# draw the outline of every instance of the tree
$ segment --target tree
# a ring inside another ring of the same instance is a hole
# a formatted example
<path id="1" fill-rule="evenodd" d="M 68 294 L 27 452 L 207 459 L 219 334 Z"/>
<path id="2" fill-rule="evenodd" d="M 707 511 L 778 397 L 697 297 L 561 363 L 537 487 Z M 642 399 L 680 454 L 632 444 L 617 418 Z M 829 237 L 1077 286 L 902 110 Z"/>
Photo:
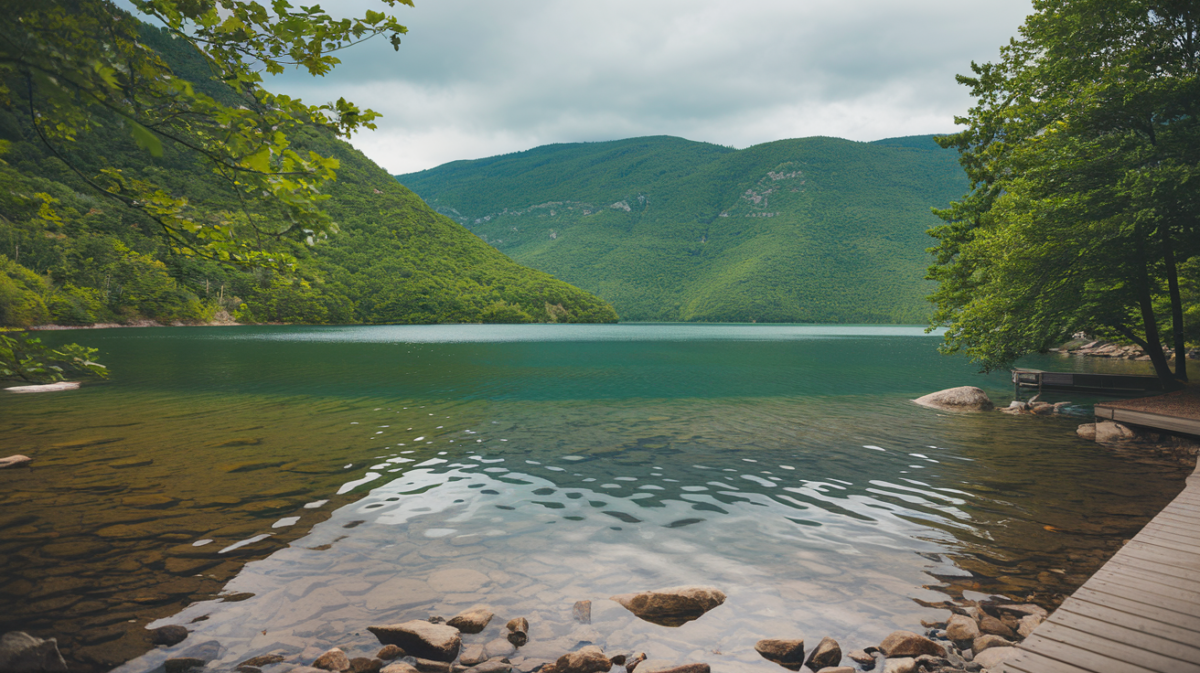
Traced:
<path id="1" fill-rule="evenodd" d="M 128 0 L 142 15 L 158 21 L 172 38 L 187 42 L 204 67 L 184 78 L 148 42 L 155 30 L 107 0 L 8 0 L 0 27 L 0 105 L 24 114 L 43 146 L 96 192 L 151 219 L 173 252 L 245 267 L 289 271 L 296 264 L 286 245 L 298 241 L 310 245 L 337 230 L 322 208 L 323 186 L 335 179 L 338 161 L 311 151 L 299 152 L 291 145 L 298 130 L 317 128 L 344 138 L 360 128 L 375 128 L 376 113 L 344 100 L 316 106 L 262 89 L 262 73 L 279 74 L 290 65 L 323 77 L 339 63 L 334 52 L 381 35 L 397 50 L 406 28 L 387 13 L 369 10 L 360 19 L 335 19 L 316 6 L 295 8 L 285 0 L 272 0 L 268 6 L 245 0 Z M 150 156 L 161 157 L 165 147 L 191 155 L 220 178 L 228 192 L 214 203 L 197 205 L 144 175 L 132 176 L 85 151 L 89 132 L 113 124 L 124 128 L 133 142 Z M 105 370 L 91 361 L 95 351 L 72 344 L 53 351 L 27 335 L 0 336 L 0 378 L 57 380 L 66 372 L 101 374 Z M 11 282 L 9 302 L 0 295 L 0 307 L 36 309 L 16 302 L 18 288 Z M 40 215 L 48 221 L 57 218 L 47 195 Z M 413 0 L 380 0 L 390 8 Z"/>
<path id="2" fill-rule="evenodd" d="M 262 89 L 262 73 L 279 74 L 290 65 L 323 77 L 340 62 L 333 53 L 376 36 L 385 36 L 397 50 L 406 28 L 386 13 L 368 10 L 361 19 L 335 19 L 316 6 L 295 9 L 285 0 L 272 0 L 268 6 L 245 0 L 129 0 L 138 11 L 160 22 L 173 38 L 187 41 L 207 66 L 208 76 L 195 81 L 180 76 L 143 40 L 145 25 L 107 0 L 10 0 L 0 27 L 0 103 L 26 113 L 42 143 L 102 194 L 150 217 L 176 252 L 209 257 L 231 264 L 287 269 L 294 261 L 277 243 L 290 238 L 310 243 L 336 230 L 320 206 L 323 185 L 336 177 L 337 161 L 313 152 L 297 152 L 291 138 L 299 128 L 317 126 L 344 137 L 361 128 L 375 128 L 376 113 L 340 99 L 335 103 L 312 105 Z M 108 166 L 89 172 L 72 159 L 70 149 L 92 129 L 105 124 L 122 124 L 136 144 L 151 155 L 161 156 L 165 143 L 192 154 L 220 177 L 227 188 L 229 208 L 201 208 L 144 177 L 135 178 Z M 390 8 L 413 0 L 380 0 Z"/>
<path id="3" fill-rule="evenodd" d="M 987 370 L 1005 366 L 1028 352 L 1043 352 L 1079 331 L 1125 338 L 1141 346 L 1168 389 L 1186 380 L 1186 304 L 1180 288 L 1180 267 L 1200 251 L 1200 4 L 1182 0 L 1037 0 L 1018 37 L 1002 48 L 1000 62 L 972 66 L 973 76 L 959 76 L 978 101 L 965 117 L 955 118 L 966 130 L 937 139 L 942 146 L 958 148 L 972 187 L 964 199 L 936 212 L 947 223 L 930 231 L 938 241 L 928 277 L 939 282 L 931 327 L 946 326 L 944 352 L 965 350 Z M 1163 333 L 1176 354 L 1174 372 L 1164 353 Z"/>

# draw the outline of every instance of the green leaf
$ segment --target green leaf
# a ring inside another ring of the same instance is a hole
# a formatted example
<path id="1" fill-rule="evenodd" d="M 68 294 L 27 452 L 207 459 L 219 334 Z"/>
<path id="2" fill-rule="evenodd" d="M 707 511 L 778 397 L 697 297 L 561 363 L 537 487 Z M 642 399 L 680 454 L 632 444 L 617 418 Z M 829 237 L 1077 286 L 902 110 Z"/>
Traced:
<path id="1" fill-rule="evenodd" d="M 142 149 L 149 151 L 152 156 L 160 158 L 163 154 L 163 149 L 162 144 L 158 137 L 145 127 L 135 121 L 130 120 L 131 130 L 131 134 L 133 138 Z"/>

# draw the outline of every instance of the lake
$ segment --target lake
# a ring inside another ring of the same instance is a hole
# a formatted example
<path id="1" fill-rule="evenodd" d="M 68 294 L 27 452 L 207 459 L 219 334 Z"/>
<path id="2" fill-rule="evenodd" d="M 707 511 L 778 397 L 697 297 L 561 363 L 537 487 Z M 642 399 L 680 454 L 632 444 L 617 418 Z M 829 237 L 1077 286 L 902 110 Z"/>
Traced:
<path id="1" fill-rule="evenodd" d="M 71 392 L 0 397 L 0 447 L 35 458 L 32 469 L 0 471 L 0 628 L 56 637 L 73 670 L 147 671 L 209 640 L 226 669 L 253 655 L 279 651 L 304 664 L 332 645 L 368 657 L 380 646 L 365 626 L 454 613 L 481 603 L 498 613 L 491 626 L 468 643 L 496 639 L 511 616 L 530 620 L 530 640 L 513 661 L 551 659 L 586 642 L 611 653 L 641 649 L 655 659 L 709 662 L 715 670 L 780 670 L 752 650 L 758 638 L 837 638 L 845 651 L 874 644 L 895 628 L 921 631 L 920 620 L 944 617 L 941 602 L 997 594 L 1053 607 L 1183 488 L 1184 469 L 1079 440 L 1073 429 L 1090 416 L 1089 398 L 1056 417 L 937 412 L 911 403 L 919 395 L 957 385 L 978 385 L 1003 407 L 1014 394 L 1006 372 L 981 376 L 965 358 L 938 355 L 939 338 L 905 326 L 683 325 L 595 325 L 155 328 L 43 333 L 46 342 L 77 341 L 100 348 L 113 377 Z M 726 604 L 677 629 L 636 619 L 608 596 L 684 584 L 712 585 L 728 594 Z M 183 623 L 194 633 L 177 647 L 151 649 L 144 627 Z M 1021 362 L 1044 370 L 1142 367 L 1047 356 Z M 573 603 L 592 600 L 591 623 L 573 620 Z"/>

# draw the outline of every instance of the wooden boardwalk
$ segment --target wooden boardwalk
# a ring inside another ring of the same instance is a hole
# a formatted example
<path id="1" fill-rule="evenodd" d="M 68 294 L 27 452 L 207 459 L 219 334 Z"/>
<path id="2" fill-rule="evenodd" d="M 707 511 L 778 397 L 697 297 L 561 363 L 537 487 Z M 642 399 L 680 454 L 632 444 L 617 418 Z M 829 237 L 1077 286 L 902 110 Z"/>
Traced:
<path id="1" fill-rule="evenodd" d="M 1012 673 L 1200 673 L 1200 465 L 1178 497 L 1068 599 L 1018 647 L 1018 651 L 996 670 Z"/>

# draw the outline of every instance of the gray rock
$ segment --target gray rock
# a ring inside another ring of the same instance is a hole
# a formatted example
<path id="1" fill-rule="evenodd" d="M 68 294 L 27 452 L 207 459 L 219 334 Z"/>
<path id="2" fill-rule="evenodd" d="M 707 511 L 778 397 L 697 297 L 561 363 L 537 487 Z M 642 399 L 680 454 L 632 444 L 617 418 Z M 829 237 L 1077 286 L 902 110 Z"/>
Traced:
<path id="1" fill-rule="evenodd" d="M 992 647 L 977 654 L 974 659 L 974 663 L 981 665 L 985 669 L 994 669 L 1018 651 L 1016 647 Z"/>
<path id="2" fill-rule="evenodd" d="M 876 663 L 876 659 L 869 653 L 864 650 L 855 650 L 848 653 L 846 656 L 860 665 L 863 671 L 867 671 L 872 670 Z"/>
<path id="3" fill-rule="evenodd" d="M 509 640 L 498 638 L 488 642 L 484 647 L 484 655 L 489 659 L 507 657 L 516 653 L 518 647 L 510 641 L 515 633 L 509 633 Z M 520 635 L 525 636 L 522 632 Z"/>
<path id="4" fill-rule="evenodd" d="M 1078 426 L 1076 432 L 1079 437 L 1085 440 L 1092 441 L 1096 440 L 1096 423 L 1086 423 Z"/>
<path id="5" fill-rule="evenodd" d="M 222 648 L 219 642 L 215 640 L 208 640 L 187 648 L 181 653 L 181 657 L 196 658 L 204 660 L 206 662 L 217 659 L 221 656 Z"/>
<path id="6" fill-rule="evenodd" d="M 790 670 L 797 671 L 804 665 L 804 639 L 762 639 L 755 644 L 755 650 L 764 658 Z"/>
<path id="7" fill-rule="evenodd" d="M 975 620 L 968 616 L 955 614 L 950 619 L 946 628 L 946 635 L 949 640 L 956 641 L 972 641 L 980 635 L 980 630 Z"/>
<path id="8" fill-rule="evenodd" d="M 610 670 L 612 664 L 599 647 L 589 645 L 578 650 L 561 656 L 553 665 L 553 673 L 602 673 Z"/>
<path id="9" fill-rule="evenodd" d="M 483 644 L 471 644 L 464 648 L 459 658 L 459 663 L 465 666 L 472 667 L 485 662 L 490 658 L 487 655 Z"/>
<path id="10" fill-rule="evenodd" d="M 3 458 L 0 458 L 0 469 L 11 468 L 28 465 L 32 460 L 32 459 L 24 455 L 17 454 Z"/>
<path id="11" fill-rule="evenodd" d="M 712 587 L 696 586 L 683 586 L 657 590 L 612 596 L 611 600 L 615 601 L 643 620 L 666 626 L 678 626 L 698 618 L 710 610 L 722 604 L 726 598 L 724 593 Z"/>
<path id="12" fill-rule="evenodd" d="M 180 625 L 169 625 L 149 630 L 151 643 L 159 645 L 171 646 L 177 644 L 187 638 L 189 632 L 186 628 Z"/>
<path id="13" fill-rule="evenodd" d="M 325 652 L 312 662 L 311 667 L 327 671 L 338 672 L 348 670 L 351 665 L 350 659 L 342 649 L 334 647 Z"/>
<path id="14" fill-rule="evenodd" d="M 458 630 L 448 625 L 434 624 L 420 620 L 413 620 L 407 622 L 389 625 L 369 626 L 368 630 L 375 635 L 382 644 L 394 644 L 414 656 L 447 662 L 452 661 L 457 657 L 461 646 L 461 636 Z"/>
<path id="15" fill-rule="evenodd" d="M 1115 442 L 1127 440 L 1135 438 L 1135 433 L 1129 428 L 1122 424 L 1109 421 L 1103 421 L 1095 423 L 1095 441 L 1100 442 Z"/>
<path id="16" fill-rule="evenodd" d="M 483 607 L 476 607 L 459 613 L 446 622 L 446 624 L 457 629 L 462 633 L 469 634 L 481 633 L 493 617 L 494 613 Z"/>
<path id="17" fill-rule="evenodd" d="M 64 672 L 68 669 L 59 651 L 56 638 L 42 639 L 18 631 L 6 633 L 0 638 L 0 671 L 7 673 L 39 673 Z"/>
<path id="18" fill-rule="evenodd" d="M 573 609 L 573 616 L 576 621 L 586 624 L 591 623 L 591 601 L 585 600 L 574 602 Z"/>
<path id="19" fill-rule="evenodd" d="M 920 405 L 943 410 L 960 411 L 989 411 L 993 409 L 994 405 L 982 389 L 972 386 L 963 386 L 940 391 L 923 396 L 913 401 Z"/>
<path id="20" fill-rule="evenodd" d="M 826 668 L 837 666 L 840 662 L 842 658 L 842 652 L 837 641 L 829 637 L 824 637 L 812 652 L 805 664 L 810 670 L 817 671 Z"/>
<path id="21" fill-rule="evenodd" d="M 946 651 L 942 646 L 923 636 L 909 631 L 895 631 L 888 635 L 878 647 L 887 657 L 915 657 L 924 654 L 931 654 L 936 656 L 945 657 Z"/>

